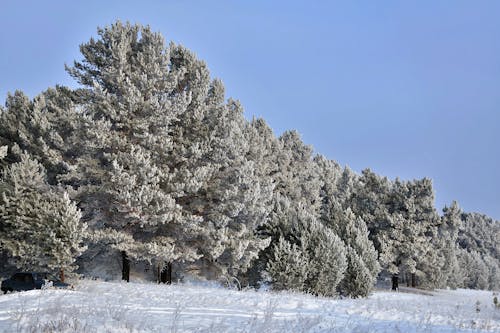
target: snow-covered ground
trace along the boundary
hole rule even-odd
[[[0,332],[288,332],[442,332],[500,332],[500,309],[494,309],[492,292],[464,290],[450,291],[444,290],[433,292],[432,296],[400,292],[378,291],[367,299],[353,299],[336,300],[299,294],[229,290],[213,286],[189,285],[159,285],[148,283],[99,282],[83,280],[78,282],[74,290],[41,290],[7,294],[0,296]]]

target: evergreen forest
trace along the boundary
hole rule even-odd
[[[289,290],[327,296],[366,297],[378,282],[396,277],[406,285],[425,289],[446,288],[500,289],[500,223],[483,214],[464,212],[457,202],[452,202],[440,212],[435,206],[431,179],[392,180],[366,169],[358,173],[318,154],[293,130],[275,135],[264,119],[245,119],[241,103],[225,95],[223,81],[211,77],[207,64],[182,45],[167,42],[147,26],[118,22],[98,30],[97,36],[80,45],[81,59],[66,67],[67,73],[79,83],[76,89],[63,86],[52,87],[31,99],[20,90],[8,95],[4,106],[0,108],[0,271],[50,271],[65,276],[83,275],[127,280],[138,274],[166,283],[192,277],[221,281],[237,281],[240,286],[269,286],[275,290]]]

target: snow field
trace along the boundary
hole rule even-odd
[[[494,309],[492,292],[465,290],[448,291],[444,290],[433,292],[433,296],[383,291],[377,291],[367,299],[330,299],[301,294],[229,290],[214,286],[188,285],[158,285],[150,283],[103,282],[84,280],[78,282],[74,290],[40,290],[9,294],[0,296],[0,332],[228,332],[406,332],[500,332],[500,309]]]

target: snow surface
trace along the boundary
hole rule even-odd
[[[367,299],[330,299],[301,294],[258,291],[238,291],[225,289],[214,285],[160,285],[149,283],[130,283],[83,280],[77,282],[74,290],[40,290],[0,295],[0,332],[248,332],[405,332],[500,332],[500,309],[493,308],[493,292],[465,290],[448,291],[444,290],[434,291],[431,295],[384,291],[377,291]]]

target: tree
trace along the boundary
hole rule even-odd
[[[6,157],[7,163],[17,162],[23,152],[27,152],[41,163],[46,168],[48,184],[57,185],[60,176],[69,172],[70,165],[68,161],[78,156],[78,149],[75,145],[73,133],[78,132],[82,116],[75,110],[75,106],[71,96],[71,92],[66,88],[57,86],[56,88],[51,88],[31,100],[22,91],[16,91],[13,95],[9,94],[6,100],[6,109],[0,113],[0,143],[11,147]]]
[[[261,184],[254,172],[254,163],[246,158],[248,147],[244,133],[246,125],[241,106],[235,101],[225,101],[223,84],[217,80],[211,81],[206,65],[185,48],[171,43],[167,48],[160,34],[151,32],[149,28],[117,22],[111,26],[98,31],[99,39],[92,39],[80,47],[84,58],[67,71],[87,88],[78,90],[87,123],[84,139],[91,144],[87,155],[79,161],[76,176],[85,180],[79,194],[92,227],[101,230],[111,230],[123,234],[112,239],[105,237],[102,242],[127,253],[122,255],[125,269],[128,257],[156,262],[160,265],[170,267],[171,261],[193,261],[199,258],[217,270],[217,274],[227,273],[234,274],[245,269],[260,250],[268,245],[268,240],[255,234],[255,229],[266,221],[270,183]],[[164,246],[164,256],[157,251]]]
[[[486,290],[489,286],[489,273],[488,268],[482,258],[480,253],[474,250],[469,251],[463,250],[460,256],[461,264],[464,268],[465,273],[465,277],[464,286],[470,289],[481,289]]]
[[[172,128],[174,147],[168,161],[176,188],[176,200],[186,213],[199,218],[196,228],[197,238],[195,244],[202,256],[199,263],[205,275],[216,277],[223,275],[236,275],[247,270],[250,263],[258,254],[260,250],[268,246],[269,240],[256,232],[259,227],[265,223],[268,215],[272,188],[270,181],[259,177],[255,161],[251,160],[247,137],[248,123],[243,116],[243,109],[239,102],[232,100],[225,101],[224,88],[220,80],[211,80],[206,65],[185,48],[173,45],[172,50],[172,71],[182,70],[183,74],[178,90],[189,92],[192,98],[186,109],[173,124]]]
[[[397,274],[397,270],[394,266],[394,247],[391,243],[390,231],[394,228],[397,217],[391,216],[396,210],[391,208],[389,199],[391,191],[391,184],[387,178],[379,176],[368,169],[365,169],[359,178],[352,180],[353,189],[347,205],[352,210],[355,215],[360,217],[367,225],[369,232],[369,237],[374,244],[375,248],[379,254],[379,261],[383,269],[387,270],[393,274]],[[349,183],[349,179],[353,179],[347,172],[344,183]]]
[[[287,242],[294,237],[294,233],[298,225],[309,222],[302,219],[311,219],[315,220],[319,218],[320,196],[319,198],[321,183],[315,165],[312,160],[312,148],[303,143],[298,133],[294,131],[286,131],[276,142],[268,142],[269,150],[266,154],[271,160],[266,164],[275,164],[268,167],[269,174],[274,184],[274,188],[269,217],[269,222],[262,226],[259,233],[270,238],[272,246],[283,236]],[[254,263],[257,269],[266,267],[268,261],[273,259],[273,246],[263,250],[259,255],[259,260]],[[266,137],[271,138],[269,130]],[[266,133],[265,128],[261,129]]]
[[[324,225],[332,229],[346,245],[347,266],[344,278],[342,280],[339,287],[341,293],[352,297],[367,296],[372,289],[374,285],[380,269],[377,259],[378,255],[371,240],[369,238],[369,234],[366,224],[360,217],[356,217],[349,206],[354,183],[353,178],[347,169],[342,170],[335,162],[327,160],[318,155],[314,160],[318,167],[323,183],[321,190],[321,220]]]
[[[2,247],[8,254],[12,263],[19,269],[41,271],[59,271],[63,281],[65,272],[71,272],[76,268],[74,264],[75,260],[86,248],[83,244],[87,225],[80,221],[81,213],[66,193],[61,193],[53,189],[47,184],[44,168],[35,160],[30,159],[27,155],[21,155],[21,161],[11,165],[5,169],[3,177],[4,188],[1,199],[0,212],[0,240]]]
[[[302,236],[302,241],[308,251],[310,260],[311,260],[307,283],[308,291],[316,295],[333,296],[338,293],[338,285],[342,280],[347,269],[346,250],[344,242],[330,229],[325,227],[320,223],[313,220],[304,220],[310,222],[303,226],[305,230]]]
[[[345,278],[341,283],[341,289],[343,293],[352,297],[366,297],[374,287],[378,275],[380,271],[380,266],[377,260],[377,253],[372,242],[368,239],[369,234],[366,225],[362,219],[355,216],[352,210],[348,209],[341,215],[341,219],[337,221],[338,225],[338,234],[342,240],[346,243],[348,264]]]
[[[85,129],[80,140],[87,142],[86,154],[78,160],[72,177],[79,179],[77,197],[81,202],[90,225],[95,230],[110,230],[124,234],[111,241],[108,237],[101,241],[123,252],[123,277],[127,279],[128,257],[151,261],[163,259],[175,249],[175,254],[169,255],[167,260],[193,260],[196,251],[190,248],[184,237],[176,237],[184,232],[191,219],[184,216],[169,187],[170,175],[166,162],[173,146],[169,133],[172,120],[185,110],[190,98],[186,92],[180,92],[176,89],[180,82],[181,73],[171,70],[170,52],[160,34],[154,33],[147,27],[117,22],[109,27],[98,29],[99,39],[92,39],[80,47],[84,59],[66,70],[85,87],[76,92],[83,109]],[[165,255],[158,255],[158,246],[165,247]],[[175,234],[161,234],[174,230]]]
[[[281,237],[273,248],[273,254],[267,264],[267,272],[270,276],[273,287],[276,282],[276,289],[290,289],[313,293],[317,295],[332,296],[337,294],[337,287],[343,277],[347,266],[345,246],[341,239],[330,229],[324,226],[305,210],[299,210],[299,212],[291,222],[293,226],[288,238]],[[291,275],[283,274],[283,269]]]
[[[278,290],[289,290],[301,292],[307,289],[305,284],[308,276],[310,262],[305,249],[303,247],[296,244],[292,244],[284,239],[283,237],[280,237],[277,243],[273,244],[273,260],[268,261],[267,268],[267,272],[272,282],[273,289]]]
[[[461,215],[463,214],[457,202],[453,201],[449,208],[447,205],[443,210],[443,215],[441,218],[441,224],[439,225],[438,232],[437,242],[434,242],[436,249],[442,253],[443,263],[440,270],[444,276],[444,281],[438,284],[438,286],[444,288],[444,287],[457,288],[463,286],[464,277],[463,274],[463,270],[460,266],[458,248],[458,234],[462,224]]]

